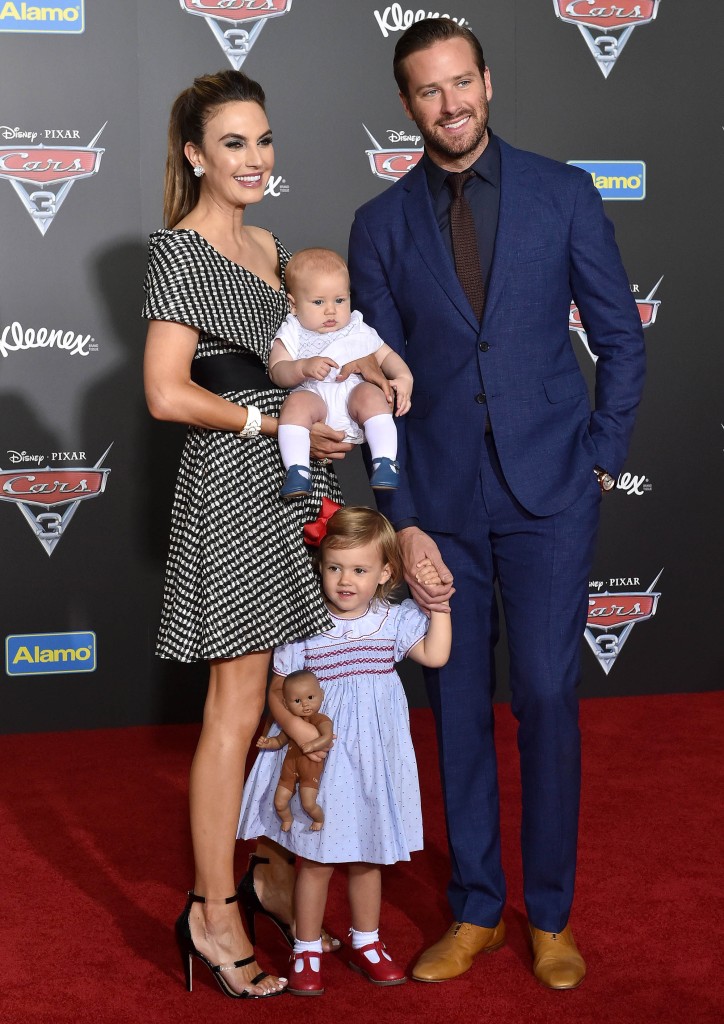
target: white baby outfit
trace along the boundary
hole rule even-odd
[[[395,666],[426,634],[429,621],[412,599],[395,606],[375,601],[364,615],[353,620],[333,617],[333,629],[314,637],[278,647],[274,654],[274,672],[283,676],[303,668],[315,673],[325,693],[321,711],[332,719],[336,740],[323,765],[318,801],[326,816],[321,831],[310,831],[310,822],[296,792],[290,805],[294,818],[290,832],[283,832],[272,802],[286,751],[260,751],[244,787],[238,838],[250,839],[265,835],[299,856],[318,862],[388,864],[410,859],[410,852],[422,849],[422,824],[417,766],[409,728],[409,713],[405,694]],[[275,723],[269,734],[274,735],[280,731]]]
[[[322,356],[330,357],[341,367],[347,362],[374,353],[384,344],[375,330],[364,323],[361,313],[353,310],[349,324],[337,331],[323,334],[303,328],[294,315],[288,314],[276,335],[282,342],[293,360]],[[360,444],[364,441],[364,430],[350,418],[346,408],[349,394],[363,379],[359,374],[352,374],[344,381],[337,383],[336,378],[338,371],[333,369],[323,381],[307,380],[293,390],[308,390],[320,396],[327,407],[326,424],[336,430],[345,430],[345,442]]]

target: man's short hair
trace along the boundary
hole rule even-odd
[[[400,92],[406,97],[408,83],[403,64],[407,57],[414,53],[431,47],[437,43],[455,38],[462,38],[468,41],[473,51],[476,63],[482,77],[486,69],[484,54],[479,40],[469,29],[448,18],[428,18],[413,23],[400,37],[395,47],[393,62],[393,72]]]

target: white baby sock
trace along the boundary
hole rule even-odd
[[[372,459],[386,457],[394,461],[397,454],[397,433],[392,414],[380,414],[367,419],[363,426],[367,442],[369,446]]]
[[[293,950],[295,954],[303,952],[315,953],[320,955],[310,957],[308,961],[311,969],[316,972],[320,972],[321,962],[321,957],[323,950],[321,936],[320,939],[306,942],[295,938]],[[300,973],[304,968],[305,961],[301,959],[295,962],[294,968],[296,973]]]
[[[306,428],[293,424],[281,424],[278,428],[278,443],[283,465],[288,469],[294,465],[310,467],[310,433]]]

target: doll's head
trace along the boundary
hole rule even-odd
[[[317,562],[327,603],[342,617],[354,617],[364,612],[372,600],[384,600],[402,580],[402,564],[395,532],[390,522],[378,511],[364,507],[346,507],[338,510],[328,521],[325,535],[321,542]]]
[[[307,717],[319,711],[324,697],[324,693],[320,686],[316,676],[311,671],[301,670],[289,674],[284,680],[282,687],[283,702],[288,711],[296,717]]]
[[[306,248],[295,253],[287,265],[285,272],[288,299],[291,312],[305,329],[322,334],[330,333],[341,329],[349,323],[351,314],[349,274],[344,260],[332,250],[321,248]]]

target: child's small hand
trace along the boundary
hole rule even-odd
[[[257,748],[264,749],[269,747],[271,742],[269,737],[265,736],[258,737],[258,739],[256,744]]]
[[[407,413],[411,406],[411,397],[413,382],[412,378],[408,376],[400,376],[390,380],[390,384],[396,394],[396,403],[395,416],[401,416]]]
[[[438,571],[430,559],[425,559],[417,564],[415,576],[416,580],[426,586],[437,586],[443,584]]]
[[[301,369],[305,379],[309,379],[324,380],[332,369],[338,369],[339,365],[333,360],[327,357],[321,356],[301,360]]]

